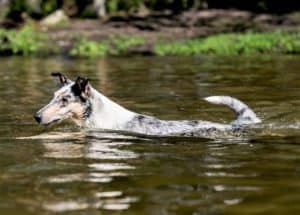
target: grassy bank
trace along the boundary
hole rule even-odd
[[[183,41],[176,41],[172,42],[162,41],[152,45],[152,52],[156,55],[162,56],[171,55],[194,55],[205,54],[228,55],[238,55],[242,54],[246,55],[253,54],[300,54],[300,33],[272,32],[274,33],[258,33],[236,34],[224,34],[214,35],[207,38],[192,39]],[[85,57],[90,57],[112,55],[117,55],[117,56],[130,54],[130,48],[146,44],[144,39],[139,37],[122,37],[120,38],[115,38],[99,42],[94,42],[86,40],[80,40],[71,51],[72,56]]]
[[[29,26],[27,26],[19,30],[10,30],[0,29],[0,55],[33,55],[38,53],[42,51],[44,52],[49,50],[48,41],[47,36],[34,30],[35,29]]]
[[[120,56],[136,54],[139,47],[143,47],[143,50],[148,49],[150,53],[161,56],[172,55],[195,55],[204,54],[227,55],[233,55],[268,54],[300,54],[300,32],[295,33],[279,32],[273,32],[269,33],[255,33],[233,34],[223,34],[213,35],[206,38],[190,39],[182,41],[159,41],[154,44],[139,36],[110,36],[109,38],[98,41],[79,38],[71,42],[71,46],[67,51],[68,55],[75,57],[89,58],[107,56]],[[31,27],[27,26],[19,30],[0,30],[0,55],[31,55],[53,53],[62,54],[66,50],[60,50],[58,44],[57,46],[43,33],[38,32]]]
[[[187,55],[210,54],[225,55],[254,54],[269,53],[292,54],[300,54],[300,33],[273,32],[271,33],[257,33],[235,34],[222,34],[211,36],[207,38],[182,41],[168,42],[162,42],[155,45],[154,49],[156,54],[161,56],[170,55]]]
[[[113,36],[109,38],[99,42],[93,41],[88,40],[84,38],[82,39],[78,39],[69,53],[71,56],[80,57],[96,57],[105,56],[109,55],[116,56],[128,55],[130,51],[129,51],[132,47],[136,46],[143,45],[145,44],[145,40],[141,37],[135,36]]]

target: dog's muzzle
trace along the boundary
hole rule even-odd
[[[34,116],[35,120],[40,124],[41,120],[41,115],[38,113],[37,112]]]

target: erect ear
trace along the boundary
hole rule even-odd
[[[87,99],[90,95],[90,87],[89,80],[87,78],[79,77],[78,77],[71,89],[72,89],[73,93],[77,96],[79,96],[84,99]]]
[[[51,73],[51,76],[58,77],[59,77],[60,82],[62,86],[65,85],[66,85],[72,82],[70,79],[69,79],[63,74],[59,72],[55,72]]]

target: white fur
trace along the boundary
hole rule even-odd
[[[91,128],[96,128],[114,130],[122,130],[126,124],[127,123],[137,114],[135,113],[130,111],[112,101],[91,87],[91,91],[90,100],[92,107],[92,112],[90,116],[84,123],[84,127]]]
[[[228,96],[210,96],[203,99],[213,104],[221,105],[225,105],[232,109],[237,115],[239,117],[231,124],[252,124],[261,123],[261,119],[259,119],[256,115],[246,104],[235,98]]]
[[[238,117],[236,120],[229,124],[216,123],[202,120],[184,120],[172,121],[162,120],[149,116],[135,113],[123,107],[112,101],[92,87],[90,84],[81,93],[81,99],[85,98],[87,103],[81,104],[81,108],[75,107],[70,105],[67,113],[56,120],[49,120],[45,123],[42,116],[44,111],[49,105],[46,106],[36,113],[35,118],[40,124],[49,124],[53,122],[62,120],[69,116],[68,113],[74,114],[71,116],[76,123],[81,126],[90,129],[97,129],[114,130],[134,132],[152,135],[158,135],[181,134],[198,133],[204,136],[209,135],[216,130],[220,131],[231,130],[239,127],[245,125],[257,123],[261,121],[247,105],[237,99],[227,96],[214,96],[205,98],[206,101],[216,104],[222,104],[227,106],[234,110]],[[56,105],[63,104],[63,98],[73,90],[72,85],[74,82],[69,81],[69,84],[63,87],[55,93]],[[52,111],[52,115],[57,115],[56,111]],[[66,106],[61,105],[62,108]]]

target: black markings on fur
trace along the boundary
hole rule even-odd
[[[71,88],[72,93],[76,96],[80,96],[82,91],[80,89],[76,83],[72,85]]]
[[[144,124],[149,125],[156,127],[159,125],[159,121],[158,120],[151,117],[146,117],[142,115],[138,115],[137,118],[137,119],[140,124]]]
[[[238,112],[237,114],[240,116],[242,116],[245,112],[247,109],[248,108],[243,108],[239,111]]]
[[[76,83],[71,86],[71,90],[74,95],[75,96],[79,97],[82,102],[85,102],[86,100],[86,99],[82,97],[82,91]]]
[[[224,134],[228,129],[231,130],[233,126],[222,124],[216,123],[212,123],[205,121],[195,120],[187,121],[189,120],[175,121],[170,121],[160,120],[156,118],[148,116],[142,115],[136,115],[132,120],[128,122],[126,126],[126,130],[139,132],[140,133],[160,135],[164,135],[168,134],[172,135],[195,136],[200,136],[207,137],[217,135],[220,133]]]
[[[90,102],[88,102],[86,107],[85,110],[84,114],[83,115],[84,120],[85,119],[89,118],[90,114],[91,116],[92,110],[92,106]]]
[[[78,77],[74,84],[71,86],[71,90],[75,96],[78,96],[84,103],[86,100],[82,95],[86,90],[87,85],[88,85],[89,80],[85,78],[79,77]]]
[[[215,127],[211,127],[207,129],[207,132],[213,132],[217,131],[217,128]]]
[[[160,128],[162,125],[161,120],[156,119],[156,118],[144,116],[145,115],[138,115],[130,122],[130,126],[148,126],[152,128]]]
[[[52,71],[51,76],[58,77],[59,77],[61,84],[64,85],[68,83],[69,81],[67,77],[63,74],[59,72],[53,72]]]
[[[188,121],[187,124],[194,127],[195,126],[199,124],[199,121],[195,120],[190,120],[192,121]]]
[[[138,121],[143,121],[145,118],[146,117],[142,115],[138,115],[137,117]]]

